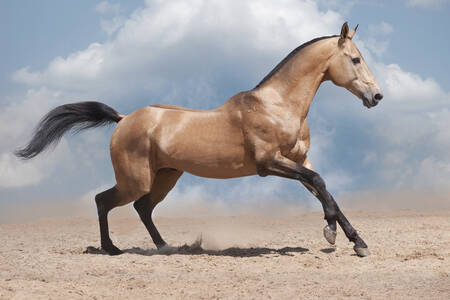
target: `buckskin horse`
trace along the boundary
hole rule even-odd
[[[30,159],[57,142],[69,130],[80,130],[112,123],[118,123],[111,137],[110,152],[116,180],[115,186],[95,196],[98,213],[102,249],[112,256],[123,252],[112,243],[109,235],[107,215],[111,209],[133,202],[137,212],[158,249],[167,245],[152,222],[152,212],[156,205],[163,200],[184,172],[203,177],[214,178],[231,178],[255,175],[263,176],[272,175],[300,181],[321,202],[327,224],[322,232],[329,243],[335,244],[337,222],[341,227],[348,239],[354,243],[354,250],[358,256],[369,256],[368,247],[344,215],[327,189],[324,181],[318,173],[313,170],[307,155],[310,145],[310,137],[307,119],[310,104],[321,83],[330,79],[335,85],[345,88],[358,97],[367,108],[375,107],[382,98],[381,90],[352,39],[358,26],[349,32],[348,24],[344,22],[340,35],[328,36],[316,38],[296,48],[273,69],[254,89],[236,94],[217,109],[204,111],[168,105],[152,105],[137,110],[128,115],[120,114],[110,107],[100,102],[81,102],[59,106],[49,112],[39,123],[29,144],[15,153],[19,158]]]

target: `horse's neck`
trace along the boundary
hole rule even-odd
[[[298,54],[289,61],[279,72],[274,78],[270,79],[266,84],[261,87],[261,94],[266,95],[271,93],[272,97],[264,97],[266,102],[276,102],[273,104],[284,106],[292,112],[294,111],[301,119],[305,119],[308,113],[310,105],[320,85],[324,79],[324,73],[328,65],[328,61],[332,55],[331,50],[327,50],[328,45],[319,44],[310,46],[310,48]]]

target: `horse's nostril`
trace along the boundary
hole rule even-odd
[[[377,100],[380,101],[383,97],[383,95],[379,93],[378,93],[373,97]]]

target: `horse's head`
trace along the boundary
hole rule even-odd
[[[352,39],[358,26],[357,26],[350,33],[347,22],[343,24],[337,46],[338,50],[330,59],[329,64],[325,78],[330,80],[338,86],[344,87],[363,101],[364,106],[370,108],[377,105],[379,101],[383,98],[381,91],[374,77],[370,71],[361,54]]]

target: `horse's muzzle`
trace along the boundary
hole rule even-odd
[[[363,105],[367,107],[367,108],[371,108],[375,106],[380,102],[383,97],[384,96],[380,93],[378,93],[374,95],[372,99],[370,99],[364,96],[362,97]]]

